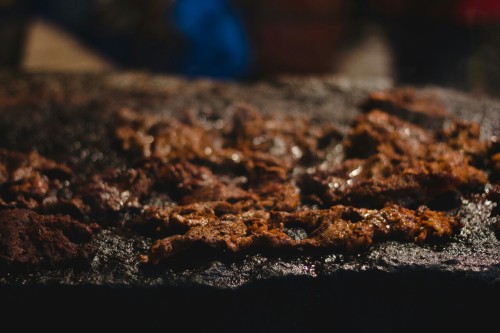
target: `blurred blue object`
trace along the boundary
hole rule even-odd
[[[250,51],[249,42],[238,14],[230,5],[227,0],[179,0],[172,2],[164,0],[153,0],[141,2],[133,0],[24,0],[33,5],[33,10],[51,20],[72,33],[121,67],[143,69],[155,72],[168,72],[191,76],[200,76],[224,79],[239,79],[247,76],[250,69]]]
[[[248,39],[235,11],[229,5],[226,0],[179,0],[174,3],[172,15],[174,25],[186,40],[187,44],[180,54],[176,68],[181,74],[192,76],[204,76],[217,78],[232,79],[241,78],[248,74],[250,67],[250,49]]]

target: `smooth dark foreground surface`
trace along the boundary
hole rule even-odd
[[[291,277],[254,282],[236,290],[224,290],[202,286],[192,287],[111,288],[91,286],[45,286],[1,287],[2,300],[8,307],[2,314],[2,325],[13,323],[18,329],[83,330],[94,330],[183,331],[263,332],[280,331],[284,332],[341,331],[406,332],[429,331],[485,331],[489,329],[495,330],[499,287],[463,274],[418,271],[393,274],[372,271],[358,272],[343,272],[320,278]]]
[[[181,257],[162,267],[146,268],[139,263],[139,255],[146,253],[151,240],[113,228],[107,228],[93,239],[98,252],[89,266],[22,273],[1,273],[0,278],[2,300],[6,309],[2,317],[21,326],[55,328],[93,328],[171,330],[174,326],[198,331],[312,331],[325,327],[329,330],[415,331],[439,329],[450,331],[480,330],[495,324],[495,301],[500,297],[500,244],[492,228],[498,217],[490,214],[495,205],[482,194],[463,200],[459,214],[464,227],[456,238],[446,244],[420,245],[389,242],[375,245],[363,253],[246,254],[237,256],[208,254],[204,257]],[[342,129],[358,112],[357,106],[369,91],[388,87],[387,82],[354,82],[338,78],[286,79],[246,86],[201,81],[191,82],[165,77],[154,77],[138,74],[111,74],[102,76],[57,76],[49,75],[18,77],[0,76],[0,91],[4,97],[0,109],[1,147],[23,151],[36,150],[51,158],[67,160],[69,155],[77,153],[83,156],[83,169],[88,165],[96,168],[123,163],[112,148],[112,142],[103,139],[110,113],[124,106],[156,112],[176,112],[188,108],[226,108],[236,101],[250,102],[265,112],[284,110],[327,116]],[[452,116],[479,122],[484,138],[500,133],[500,105],[494,101],[480,100],[456,92],[427,87],[442,99]],[[76,119],[79,126],[63,127]],[[78,141],[78,147],[67,144]]]

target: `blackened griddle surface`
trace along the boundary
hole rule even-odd
[[[144,268],[137,257],[146,252],[151,240],[115,228],[107,228],[93,238],[98,252],[89,267],[56,269],[17,274],[0,273],[0,290],[12,305],[11,310],[31,309],[32,316],[50,296],[61,304],[56,310],[70,318],[77,315],[62,305],[70,301],[78,310],[80,302],[96,300],[94,306],[96,318],[109,319],[107,324],[156,328],[162,326],[159,307],[170,311],[170,318],[183,318],[194,311],[202,319],[184,322],[187,328],[209,327],[227,330],[232,327],[250,331],[275,325],[294,330],[316,329],[335,309],[337,320],[338,328],[369,328],[365,319],[387,322],[388,330],[413,319],[415,313],[422,317],[422,306],[428,306],[428,322],[443,326],[458,315],[493,316],[494,310],[486,306],[487,298],[498,299],[500,286],[500,245],[491,228],[498,217],[491,217],[492,203],[479,194],[463,203],[459,214],[465,226],[456,239],[446,244],[420,245],[389,242],[374,245],[366,252],[354,254],[331,252],[295,254],[258,254],[232,255],[208,254],[203,257],[183,257],[159,268]],[[265,112],[283,111],[316,114],[331,120],[344,130],[359,111],[357,105],[371,91],[390,87],[390,81],[354,81],[338,77],[284,78],[253,84],[218,83],[207,81],[189,81],[177,78],[133,73],[112,73],[96,75],[0,75],[0,146],[19,151],[36,150],[45,156],[68,164],[85,176],[93,168],[125,165],[126,161],[117,153],[109,131],[114,112],[121,107],[129,107],[141,112],[174,113],[187,109],[199,110],[208,109],[223,110],[240,101],[252,103]],[[447,106],[451,116],[480,123],[484,138],[500,133],[500,103],[436,87],[423,88],[437,94]],[[104,314],[112,307],[122,318],[117,323]],[[134,313],[153,317],[134,321]],[[213,307],[219,300],[223,305],[217,310]],[[421,323],[412,327],[417,329],[427,327]],[[450,327],[464,328],[456,323]],[[253,322],[254,315],[262,319]]]

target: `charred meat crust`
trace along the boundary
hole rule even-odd
[[[465,191],[475,191],[483,187],[487,182],[488,178],[486,173],[472,165],[472,155],[476,154],[482,158],[486,157],[486,144],[480,141],[476,135],[469,135],[470,126],[460,126],[461,130],[453,125],[451,130],[444,131],[449,142],[437,139],[441,134],[421,128],[378,110],[374,110],[357,118],[344,140],[346,159],[341,163],[326,167],[322,165],[310,169],[301,178],[299,183],[304,197],[312,202],[326,207],[336,204],[354,205],[360,207],[381,207],[389,203],[395,203],[410,207],[426,204],[435,198],[445,194],[452,195]],[[458,131],[462,134],[449,134]],[[459,140],[451,139],[460,136]]]
[[[489,179],[497,179],[498,144],[479,140],[478,125],[457,120],[442,128],[447,113],[437,100],[407,89],[372,94],[364,106],[366,113],[356,118],[345,135],[333,124],[305,116],[278,112],[266,115],[250,104],[238,103],[218,115],[197,114],[189,110],[177,116],[136,112],[129,108],[122,108],[115,113],[108,132],[116,144],[116,153],[127,161],[123,167],[96,168],[83,174],[35,152],[21,153],[0,148],[0,221],[4,238],[0,253],[3,264],[30,267],[53,267],[74,260],[89,260],[92,253],[88,242],[97,228],[95,222],[106,228],[109,224],[149,234],[155,240],[148,255],[142,257],[143,262],[158,264],[185,250],[205,247],[234,252],[264,249],[337,249],[349,251],[368,248],[375,241],[396,240],[416,243],[452,237],[460,225],[456,218],[445,213],[447,208],[436,203],[444,197],[456,198],[465,193],[481,191]],[[301,228],[302,237],[290,236],[289,228]],[[426,121],[437,123],[439,128],[425,126]]]
[[[379,210],[373,210],[340,206],[336,206],[323,210],[310,210],[290,213],[286,212],[255,210],[230,213],[218,217],[215,210],[217,204],[195,204],[188,207],[175,208],[158,213],[157,218],[161,215],[160,222],[162,228],[180,228],[187,230],[182,234],[176,234],[156,241],[152,246],[150,255],[142,257],[144,261],[157,264],[168,258],[188,249],[195,244],[199,244],[232,252],[246,251],[255,248],[337,248],[352,250],[367,248],[375,241],[394,239],[419,243],[431,239],[450,237],[459,226],[457,220],[442,213],[423,208],[415,211],[392,205]],[[285,233],[285,228],[291,225],[306,229],[307,235],[304,239],[295,239]]]

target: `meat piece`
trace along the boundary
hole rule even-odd
[[[216,147],[210,134],[206,129],[200,126],[193,126],[184,124],[177,119],[166,116],[162,117],[136,113],[128,109],[121,109],[117,116],[121,125],[115,129],[116,138],[120,141],[122,149],[127,152],[136,159],[147,159],[154,158],[166,162],[180,158],[189,160],[197,158],[201,159],[206,158],[207,152],[215,150]]]
[[[379,210],[355,209],[342,206],[334,206],[320,219],[312,215],[315,220],[320,221],[318,226],[310,233],[309,237],[300,241],[301,244],[316,247],[337,247],[350,249],[365,248],[375,241],[388,240],[396,240],[420,243],[429,240],[450,237],[460,225],[455,218],[447,217],[444,213],[433,211],[423,207],[415,211],[392,205]],[[354,220],[348,218],[354,214]]]
[[[237,147],[248,147],[257,148],[260,146],[264,146],[264,141],[270,139],[263,136],[266,135],[266,128],[264,119],[260,112],[254,107],[251,105],[242,103],[235,106],[235,110],[233,118],[233,127],[231,131],[230,136],[233,145]]]
[[[9,209],[0,211],[0,266],[9,270],[16,269],[29,270],[44,267],[50,268],[77,262],[88,262],[92,257],[94,250],[90,243],[93,234],[98,228],[95,224],[88,225],[72,220],[69,216],[41,215],[27,209]]]
[[[299,163],[309,163],[324,157],[324,148],[332,141],[340,141],[341,133],[330,123],[316,122],[302,114],[296,114],[276,113],[271,116],[262,115],[255,107],[247,104],[238,104],[233,117],[233,126],[225,145],[244,152],[244,156],[248,156],[246,151],[250,151],[264,153],[280,159],[285,167],[289,169]]]
[[[61,191],[69,186],[68,180],[72,178],[72,173],[69,168],[54,161],[45,158],[35,152],[31,152],[27,154],[15,152],[0,148],[0,197],[6,202],[11,203],[15,206],[22,208],[38,209],[42,208],[46,205],[50,205],[53,200],[57,201]]]
[[[454,120],[449,127],[442,132],[443,141],[447,143],[452,149],[463,151],[473,164],[476,165],[483,166],[487,164],[488,146],[487,141],[480,141],[480,128],[478,124],[458,120]]]
[[[119,125],[115,130],[115,134],[123,150],[129,153],[133,160],[159,160],[164,163],[184,160],[234,172],[240,172],[244,163],[254,163],[258,160],[279,160],[279,165],[290,171],[298,163],[310,163],[325,156],[324,150],[332,141],[339,140],[341,135],[331,123],[314,122],[302,115],[276,115],[264,117],[254,106],[246,104],[237,104],[232,119],[224,121],[229,125],[222,127],[225,122],[220,119],[220,124],[215,121],[209,127],[198,121],[191,111],[178,118],[184,121],[168,116],[153,116],[134,112],[128,109],[121,109],[117,115]]]
[[[290,173],[291,171],[290,167],[285,165],[282,160],[270,154],[256,151],[252,152],[246,151],[243,156],[245,169],[250,184],[257,185],[266,182],[279,182],[281,183],[287,180],[289,171]]]
[[[208,215],[211,218],[220,217],[229,214],[235,215],[255,210],[270,211],[294,211],[298,206],[300,202],[299,190],[291,184],[268,183],[250,192],[245,192],[245,196],[239,197],[235,197],[224,200],[208,200],[208,197],[193,201],[182,199],[187,203],[181,206],[166,207],[166,208],[151,206],[144,207],[144,212],[141,217],[132,221],[132,225],[138,226],[144,229],[162,233],[168,233],[181,231],[192,226],[197,223],[206,223]]]
[[[55,178],[68,178],[72,172],[68,167],[51,160],[43,157],[34,151],[27,154],[10,151],[0,147],[0,181],[4,182],[9,181],[16,181],[30,175],[30,172],[37,171]]]
[[[150,195],[153,184],[152,180],[145,170],[139,169],[129,169],[125,170],[113,169],[109,169],[100,174],[93,175],[76,189],[76,196],[75,200],[82,212],[91,216],[101,218],[108,217],[108,214],[116,213],[128,209],[140,209],[142,205],[141,200],[146,196]]]
[[[183,208],[176,211],[188,213],[185,217],[176,213],[169,215],[167,224],[179,223],[188,227],[187,231],[181,235],[179,234],[167,237],[156,242],[152,246],[150,255],[142,257],[143,261],[157,264],[189,248],[195,244],[201,244],[210,247],[235,252],[239,252],[249,248],[264,245],[276,247],[284,246],[285,244],[292,245],[293,240],[275,225],[269,222],[269,213],[261,210],[252,210],[236,214],[225,214],[221,216],[217,216],[211,207],[196,206],[192,205],[187,209]]]
[[[251,193],[255,193],[257,197],[255,204],[255,208],[260,209],[282,211],[293,211],[300,205],[300,197],[299,190],[295,185],[288,183],[268,182],[252,190]]]
[[[369,97],[361,104],[361,108],[367,112],[377,109],[381,110],[411,122],[416,123],[424,127],[436,129],[440,129],[448,115],[444,106],[435,95],[427,93],[417,92],[412,87],[406,87],[385,91],[381,91],[370,93]]]
[[[157,188],[161,191],[167,191],[171,197],[175,199],[181,204],[187,204],[199,202],[209,202],[226,201],[231,203],[252,201],[257,208],[269,210],[273,209],[289,211],[294,209],[299,205],[300,199],[298,189],[291,184],[286,182],[286,174],[283,167],[279,165],[279,161],[271,158],[266,159],[267,155],[262,153],[251,154],[247,163],[248,177],[234,178],[213,174],[207,167],[195,165],[187,162],[159,165],[157,171],[158,183]]]
[[[115,137],[119,142],[123,151],[127,152],[133,161],[155,161],[163,164],[184,161],[195,162],[231,171],[235,171],[242,168],[240,164],[242,155],[240,151],[224,146],[223,130],[218,126],[211,128],[207,128],[195,120],[189,111],[189,115],[182,115],[177,119],[166,115],[158,116],[137,113],[128,109],[122,109],[116,114],[119,125],[115,130]]]
[[[416,242],[450,237],[460,225],[455,218],[424,208],[414,211],[395,206],[389,206],[380,210],[356,209],[351,207],[337,206],[324,210],[310,210],[292,213],[280,212],[269,213],[259,210],[252,210],[237,214],[227,214],[219,217],[211,207],[199,205],[189,207],[186,216],[169,215],[167,224],[173,223],[172,219],[188,229],[182,234],[177,234],[158,240],[152,245],[150,254],[142,257],[142,261],[157,264],[197,244],[232,252],[239,252],[254,248],[322,248],[326,249],[337,248],[352,250],[369,247],[374,241],[393,240]],[[298,225],[305,228],[308,234],[304,239],[295,239],[285,233],[285,227],[290,225]]]
[[[313,169],[303,175],[299,185],[304,199],[325,207],[336,204],[342,204],[374,208],[381,207],[390,203],[396,203],[403,206],[412,207],[429,202],[440,195],[475,190],[487,183],[487,177],[485,173],[469,165],[466,158],[462,154],[452,151],[448,151],[438,159],[429,161],[418,161],[391,159],[382,154],[375,155],[365,160],[347,160],[339,167],[333,170],[325,171]]]
[[[435,133],[399,119],[379,110],[374,110],[364,115],[357,117],[346,138],[343,143],[346,157],[351,158],[365,158],[378,153],[382,153],[391,156],[405,155],[410,158],[418,158],[425,157],[427,153],[426,149],[427,145],[437,142]]]
[[[219,201],[229,201],[233,202],[242,200],[246,200],[254,198],[246,191],[238,187],[239,184],[232,182],[223,182],[221,177],[215,175],[206,167],[194,165],[188,162],[178,163],[161,165],[157,173],[160,187],[164,188],[170,195],[181,203],[186,204],[198,202]]]
[[[464,136],[459,134],[460,138],[454,139],[455,135],[449,134],[450,144],[439,142],[437,134],[408,123],[380,111],[375,110],[358,118],[349,132],[344,142],[347,160],[328,169],[313,168],[300,179],[299,185],[306,199],[326,207],[335,204],[343,204],[376,208],[392,203],[396,203],[408,207],[412,207],[429,202],[435,198],[445,194],[455,195],[462,191],[475,191],[487,183],[487,175],[470,164],[470,156],[463,147],[469,143],[470,151],[477,151],[477,147],[485,145],[477,140],[477,135]]]
[[[149,135],[142,130],[135,130],[131,127],[122,126],[116,129],[116,135],[117,139],[121,141],[121,146],[124,151],[130,152],[139,156],[147,158],[152,155],[151,150],[151,145],[155,139],[150,135]]]

